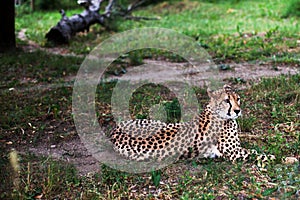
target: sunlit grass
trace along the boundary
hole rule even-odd
[[[297,47],[297,40],[299,37],[299,18],[292,16],[288,18],[283,17],[286,11],[293,2],[293,0],[283,2],[279,0],[251,1],[196,1],[187,0],[183,1],[164,1],[160,3],[147,6],[133,13],[134,16],[142,16],[159,18],[159,20],[143,20],[139,21],[123,20],[111,21],[110,25],[116,31],[125,31],[133,28],[154,27],[170,28],[179,32],[195,38],[195,40],[207,46],[209,52],[218,58],[225,59],[233,59],[252,60],[258,57],[263,56],[269,57],[277,52],[286,52],[286,49],[292,46],[293,48]],[[46,44],[45,34],[60,20],[60,15],[58,12],[50,11],[48,12],[37,12],[16,18],[16,30],[19,31],[25,28],[28,38],[42,45]],[[69,46],[65,46],[75,53],[87,53],[92,50],[95,46],[108,37],[110,35],[99,25],[94,25],[91,32],[86,34],[80,34],[72,39]],[[77,14],[83,11],[78,9],[76,10],[68,10],[67,15]],[[227,47],[231,49],[235,48],[239,53],[228,52]],[[264,44],[268,46],[262,49],[261,48]],[[271,39],[266,42],[267,38]]]
[[[197,1],[183,1],[170,3],[166,2],[153,6],[148,9],[135,12],[135,15],[140,16],[138,15],[157,16],[162,18],[156,21],[147,21],[139,23],[130,21],[122,22],[121,25],[122,29],[126,29],[129,27],[140,27],[151,26],[159,27],[170,28],[191,36],[205,36],[219,34],[233,34],[237,32],[237,26],[244,32],[265,32],[278,26],[280,31],[284,31],[288,28],[289,32],[298,34],[299,26],[296,18],[283,19],[282,16],[283,15],[282,10],[288,5],[288,1],[284,3],[278,0],[276,1],[239,1],[236,3],[229,2],[212,3]]]

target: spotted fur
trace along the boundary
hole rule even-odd
[[[240,97],[229,85],[225,85],[223,89],[213,92],[208,91],[210,101],[202,113],[195,116],[191,121],[184,123],[167,124],[163,122],[150,120],[132,120],[119,123],[110,135],[110,139],[113,144],[115,150],[122,155],[130,159],[140,161],[159,160],[159,161],[170,158],[179,159],[183,159],[224,157],[232,161],[239,159],[245,160],[249,158],[251,154],[258,154],[253,150],[249,150],[241,147],[240,141],[238,135],[238,126],[235,119],[241,115],[240,102]]]

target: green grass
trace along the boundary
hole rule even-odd
[[[21,166],[19,180],[14,179],[21,182],[18,186],[14,186],[15,190],[3,192],[1,198],[7,198],[11,196],[15,199],[20,199],[33,198],[38,195],[43,194],[43,198],[52,198],[57,197],[75,199],[75,198],[92,199],[140,198],[146,199],[150,199],[157,195],[174,199],[214,199],[218,197],[234,199],[238,197],[251,198],[281,198],[294,199],[299,188],[299,181],[298,164],[286,165],[276,165],[268,169],[267,173],[261,172],[253,168],[249,164],[245,165],[238,164],[234,165],[224,162],[218,163],[210,161],[203,162],[199,165],[192,166],[188,163],[178,163],[160,171],[136,175],[120,172],[103,165],[101,172],[93,175],[80,177],[76,175],[76,169],[68,164],[60,163],[50,159],[29,156],[27,157],[19,157]],[[8,167],[6,169],[9,173],[13,173],[12,169]],[[13,176],[4,179],[10,181]],[[173,173],[179,170],[181,173]]]
[[[21,165],[18,169],[19,172],[14,171],[12,167],[8,165],[3,166],[7,173],[12,175],[8,177],[3,177],[5,173],[1,173],[1,179],[5,182],[13,182],[12,188],[5,188],[6,184],[1,184],[0,188],[1,190],[1,198],[6,199],[35,199],[39,195],[43,194],[43,198],[47,199],[55,196],[57,197],[61,195],[67,198],[68,194],[72,195],[68,198],[78,198],[80,195],[80,178],[76,174],[77,172],[74,166],[68,165],[63,165],[60,163],[49,158],[42,158],[30,155],[26,156],[18,156],[18,161]],[[8,158],[1,158],[1,163],[12,158],[6,157]],[[69,193],[71,188],[76,188],[70,193]]]
[[[300,78],[299,74],[292,76],[280,76],[274,79],[264,78],[262,80],[259,84],[254,86],[247,92],[257,94],[251,98],[245,98],[246,102],[259,102],[256,104],[248,104],[245,109],[249,112],[255,112],[256,116],[258,115],[262,116],[266,119],[268,119],[269,124],[274,126],[279,123],[284,122],[291,122],[291,121],[296,123],[299,119],[300,102],[299,95],[300,91],[299,88],[300,82]],[[268,109],[268,112],[263,112]]]
[[[0,73],[3,77],[0,81],[0,88],[7,88],[26,85],[26,86],[44,83],[63,83],[66,81],[64,79],[71,75],[75,75],[81,64],[84,58],[79,58],[71,56],[66,56],[49,54],[45,52],[41,51],[31,52],[27,52],[17,51],[19,52],[8,54],[0,54]]]
[[[300,1],[298,0],[294,0],[292,1],[291,1],[284,15],[284,17],[286,17],[295,16],[300,17]]]
[[[162,197],[168,196],[174,199],[187,199],[196,198],[213,199],[218,197],[235,198],[239,196],[254,198],[269,198],[273,197],[286,198],[296,198],[296,193],[300,185],[298,163],[292,164],[282,164],[281,159],[287,156],[298,156],[300,147],[299,127],[300,121],[299,116],[299,95],[300,75],[282,76],[275,78],[265,78],[259,83],[239,92],[242,96],[244,115],[240,123],[242,132],[252,135],[256,135],[255,139],[242,137],[242,145],[248,148],[252,148],[276,155],[277,159],[273,166],[267,167],[265,172],[253,168],[251,163],[244,164],[240,163],[234,164],[224,161],[205,160],[189,163],[185,162],[174,164],[159,171],[141,174],[131,174],[115,170],[103,165],[102,170],[91,177],[78,177],[72,166],[54,161],[50,159],[45,160],[37,157],[21,157],[19,163],[21,167],[20,176],[20,185],[12,193],[15,199],[32,197],[44,191],[45,198],[61,197],[76,198],[80,196],[91,199],[106,199],[125,198],[133,195],[146,199],[151,199],[160,189]],[[68,108],[71,104],[70,93],[68,92],[62,95],[56,90],[54,94],[37,93],[19,101],[25,103],[24,107],[20,107],[21,112],[27,110],[20,118],[27,122],[33,119],[40,119],[45,123],[53,120],[54,113],[49,114],[53,117],[39,118],[40,107],[34,102],[39,100],[40,96],[54,100],[65,95],[64,105]],[[136,116],[150,103],[142,99],[155,94],[159,88],[148,84],[146,93],[142,93],[144,88],[136,92],[141,95],[134,94],[136,100],[132,105],[136,107],[140,104],[140,108],[132,112]],[[97,88],[101,94],[109,93],[110,89],[114,87],[113,83]],[[9,171],[8,158],[3,153],[2,163]],[[8,134],[4,139],[17,143],[18,139]],[[36,134],[43,134],[56,129],[52,129],[46,125],[43,132],[37,131]],[[12,127],[24,127],[22,120],[15,121]],[[3,174],[7,186],[12,185],[10,178]],[[57,106],[61,104],[50,101],[46,107]],[[100,108],[107,112],[107,107],[102,106],[108,103],[99,102]],[[67,109],[60,108],[60,114],[69,115]],[[72,120],[58,115],[56,120]],[[197,96],[203,97],[203,90],[197,90]],[[9,101],[9,95],[5,94],[2,101]],[[109,96],[99,96],[100,100],[110,99]],[[103,116],[99,114],[99,121],[105,121]],[[2,131],[8,131],[12,129],[3,127]],[[69,128],[75,125],[71,123],[65,126]],[[107,119],[106,124],[112,120],[111,116]],[[2,194],[3,198],[7,197],[8,192]],[[30,134],[24,140],[28,141]],[[48,134],[47,137],[56,138]],[[31,124],[38,127],[35,122]],[[46,137],[40,135],[40,139]],[[33,106],[26,110],[29,105]],[[163,96],[168,96],[166,92]],[[278,125],[288,125],[283,127]]]
[[[282,13],[279,11],[284,8],[289,2],[283,3],[280,1],[240,1],[236,3],[233,3],[229,1],[225,1],[220,3],[213,3],[198,1],[183,1],[166,2],[150,7],[151,13],[143,10],[139,12],[136,12],[136,15],[145,15],[163,16],[159,21],[150,21],[139,23],[139,27],[150,26],[171,28],[191,36],[204,36],[221,34],[232,34],[237,33],[237,28],[238,26],[240,31],[249,33],[254,32],[265,32],[278,26],[283,31],[287,29],[292,33],[297,33],[297,25],[296,27],[291,24],[297,20],[295,19],[282,19]],[[129,21],[126,23],[122,23],[122,27],[135,26],[135,23]]]
[[[279,0],[251,1],[188,1],[167,1],[149,6],[134,13],[134,15],[139,16],[159,17],[159,20],[141,21],[119,20],[113,23],[115,27],[118,31],[125,31],[133,28],[154,27],[170,28],[179,32],[195,38],[200,43],[207,48],[209,52],[218,61],[230,59],[233,60],[246,60],[265,59],[270,60],[274,55],[278,58],[277,62],[286,62],[299,63],[299,51],[287,53],[286,49],[295,49],[299,48],[297,41],[299,37],[299,29],[298,18],[293,16],[286,18],[283,17],[286,11],[295,4],[293,0],[283,2]],[[46,44],[45,35],[50,28],[54,26],[60,18],[59,13],[52,12],[36,12],[29,15],[25,15],[16,19],[16,30],[27,29],[26,33],[29,39],[37,42],[42,45]],[[94,47],[109,36],[105,30],[98,25],[94,25],[91,32],[84,34],[80,34],[72,39],[70,45],[65,47],[76,53],[88,53]],[[68,16],[76,13],[80,13],[81,9],[68,11]]]

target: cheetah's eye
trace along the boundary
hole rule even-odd
[[[228,99],[223,100],[227,103],[230,103],[230,100]]]

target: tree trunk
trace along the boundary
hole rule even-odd
[[[35,0],[31,0],[30,4],[31,8],[31,11],[34,12],[35,10]]]
[[[0,33],[0,52],[10,51],[11,50],[15,50],[16,45],[15,34],[15,1],[13,0],[0,0],[0,27],[2,27]]]

